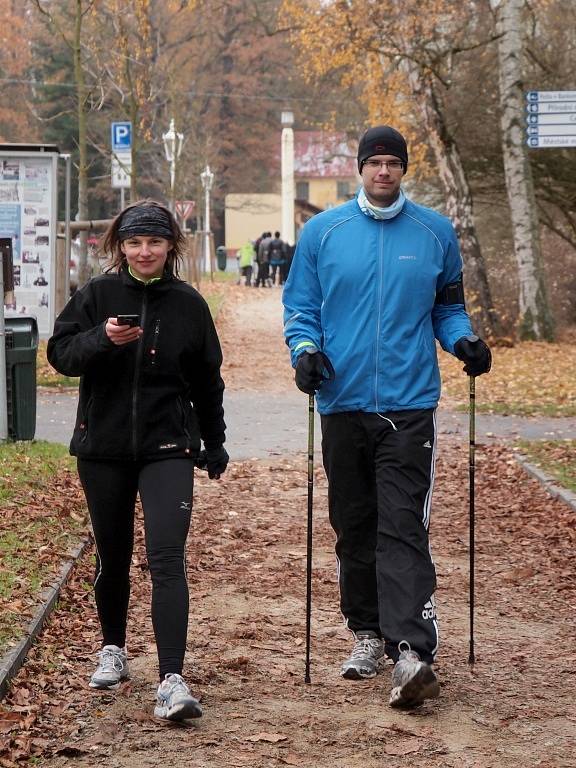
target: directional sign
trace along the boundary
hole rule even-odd
[[[556,125],[560,126],[576,124],[576,109],[573,113],[537,114],[528,114],[525,121],[530,125]]]
[[[576,101],[576,91],[529,91],[526,95],[527,102],[543,102],[566,101]]]
[[[576,123],[572,123],[571,125],[531,125],[527,126],[527,131],[528,135],[551,136],[567,136],[576,135]]]
[[[545,114],[552,113],[556,114],[565,113],[576,113],[576,100],[573,101],[534,102],[526,105],[527,112],[531,115],[536,114]]]
[[[576,147],[576,136],[541,136],[535,135],[527,137],[527,143],[530,148],[557,148]]]
[[[176,201],[175,207],[176,212],[184,222],[189,219],[193,212],[195,207],[195,201],[185,200],[187,201]]]
[[[112,157],[111,187],[116,188],[130,188],[131,184],[132,161],[131,156],[131,152],[116,152]]]
[[[132,126],[131,122],[124,121],[126,122],[115,122],[111,123],[111,138],[112,152],[127,151],[131,149],[132,141]]]
[[[576,146],[576,91],[531,91],[526,94],[526,133],[528,146],[532,148],[556,148]]]

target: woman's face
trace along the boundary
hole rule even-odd
[[[134,275],[140,279],[145,281],[162,276],[169,252],[172,247],[172,242],[165,238],[154,235],[136,235],[121,242],[120,248]]]

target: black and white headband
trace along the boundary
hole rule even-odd
[[[172,240],[174,239],[174,233],[172,229],[169,214],[161,208],[144,206],[135,206],[127,209],[123,215],[118,231],[118,237],[122,241],[135,236],[155,235],[161,237]]]

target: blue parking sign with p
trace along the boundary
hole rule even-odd
[[[111,125],[111,136],[112,150],[113,152],[131,149],[132,137],[132,123],[127,121],[125,122],[113,122]]]

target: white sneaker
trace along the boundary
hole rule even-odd
[[[409,643],[402,640],[398,647],[400,654],[399,659],[393,668],[392,677],[392,688],[389,703],[393,707],[410,707],[418,705],[428,698],[438,698],[440,691],[440,687],[434,671],[430,665],[422,661],[417,653],[411,650]]]
[[[198,701],[191,695],[188,687],[181,676],[175,673],[168,673],[158,687],[157,696],[157,703],[154,711],[154,715],[159,718],[174,721],[179,721],[184,719],[197,718],[202,717],[202,708]]]
[[[99,662],[97,667],[91,678],[89,685],[91,688],[104,689],[117,689],[121,681],[129,677],[129,673],[126,650],[115,645],[105,645],[98,653]]]
[[[374,677],[377,673],[380,660],[384,658],[385,652],[385,642],[377,636],[375,632],[367,630],[365,631],[359,631],[355,633],[356,641],[350,656],[342,665],[341,670],[341,675],[347,679],[365,679]]]

